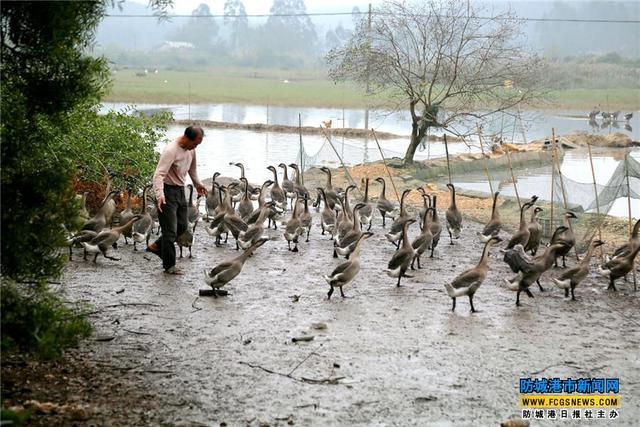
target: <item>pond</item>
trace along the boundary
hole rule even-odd
[[[250,181],[259,182],[272,177],[266,166],[281,163],[299,162],[300,137],[296,134],[258,132],[233,129],[213,129],[205,127],[206,137],[204,142],[198,149],[198,171],[202,178],[210,177],[215,171],[227,176],[238,176],[240,170],[229,162],[243,162]],[[380,150],[372,139],[333,137],[330,145],[323,135],[302,135],[306,166],[318,165],[339,166],[338,155],[348,165],[381,160],[380,148],[386,158],[403,157],[409,137],[379,140]],[[190,112],[191,118],[242,123],[267,123],[267,108],[262,106],[245,106],[232,104],[210,105],[199,105],[193,104]],[[555,126],[558,134],[569,133],[578,130],[590,131],[588,121],[572,118],[578,113],[569,111],[555,112],[526,112],[532,119],[526,132],[527,138],[535,139],[548,136],[551,126]],[[268,120],[270,124],[297,125],[299,111],[303,126],[319,126],[321,121],[331,119],[334,127],[341,127],[343,111],[335,109],[269,107]],[[549,167],[515,171],[521,194],[536,194],[543,199],[550,200],[551,171]],[[586,183],[592,182],[587,150],[568,150],[561,167],[563,174],[576,181]],[[622,150],[594,150],[594,165],[597,184],[606,184],[622,157]],[[370,124],[378,130],[405,135],[409,124],[402,114],[388,115],[372,112]],[[421,160],[446,156],[443,142],[432,142],[417,150],[415,158]],[[152,109],[163,108],[171,110],[176,118],[188,118],[189,105],[174,105],[140,104],[137,109]],[[458,183],[459,188],[490,192],[485,177],[480,175]],[[364,112],[361,110],[344,110],[345,127],[364,127]],[[449,151],[451,155],[480,151],[478,145],[472,141],[469,145],[462,143],[449,143]],[[503,195],[514,195],[514,189],[506,172],[491,177],[504,183],[499,188]],[[618,199],[613,206],[609,214],[624,217],[628,212],[626,199]],[[166,136],[171,140],[182,134],[185,126],[171,125]],[[637,140],[640,121],[637,114],[630,122],[635,128],[631,134]],[[635,217],[640,217],[640,201],[632,199],[632,212]],[[104,105],[104,110],[124,108],[125,104],[109,104]],[[640,148],[633,148],[630,155],[640,161]],[[157,148],[160,152],[165,145],[161,142]],[[607,132],[612,129],[599,129],[598,132]]]

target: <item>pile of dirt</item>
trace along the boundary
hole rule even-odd
[[[585,132],[576,132],[571,134],[565,135],[559,138],[561,144],[566,148],[572,148],[589,145],[597,147],[616,148],[626,148],[640,145],[639,143],[632,140],[628,135],[619,132],[603,135],[605,134],[592,134]],[[544,143],[544,141],[535,141],[538,143]]]

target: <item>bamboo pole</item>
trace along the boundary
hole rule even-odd
[[[371,130],[372,134],[379,150],[386,170],[392,185],[395,194],[399,204],[400,202],[400,198],[396,188],[395,184],[391,175],[388,167],[385,158],[378,140],[374,130],[372,128]]]
[[[591,145],[587,142],[591,170],[594,188],[595,199],[596,203],[596,210],[598,217],[598,232],[599,240],[602,240],[601,225],[601,219],[599,205],[599,200],[596,182],[595,172],[593,163]],[[600,258],[602,259],[604,254],[602,246],[600,246]]]
[[[449,156],[447,139],[446,134],[443,134],[443,138],[445,147],[446,158],[447,164],[448,174],[449,180],[449,184],[452,184],[451,174],[450,165],[450,161]]]
[[[631,195],[630,194],[629,172],[628,161],[629,153],[627,153],[625,157],[625,168],[627,188],[628,209],[629,223],[629,232],[631,237],[633,227],[632,224]],[[632,269],[633,273],[634,287],[634,291],[638,290],[637,289],[636,273],[635,262],[635,258],[634,260],[634,264]]]
[[[551,194],[551,198],[550,219],[550,236],[552,235],[554,228],[554,195],[555,173],[555,144],[552,143],[552,148],[551,152],[552,156],[552,165]],[[556,129],[552,128],[552,141],[555,141],[555,130]]]
[[[560,180],[563,199],[563,206],[565,211],[569,210],[568,209],[568,205],[566,195],[566,193],[561,167],[558,156],[557,145],[555,137],[555,130],[553,130],[554,137],[552,142],[555,153],[555,160],[557,165],[557,169]],[[574,245],[574,250],[577,260],[580,261],[580,259],[577,250],[577,245]],[[573,233],[573,229],[571,221],[568,221],[569,228]]]
[[[494,193],[492,183],[489,172],[488,167],[488,162],[484,152],[482,136],[480,127],[477,124],[477,129],[480,147],[483,159],[484,167],[485,171],[488,181],[490,189],[490,190],[492,197]]]
[[[304,187],[304,157],[303,159],[304,151],[302,138],[301,119],[301,115],[299,112],[299,136],[300,158],[300,177],[302,186]]]
[[[518,191],[517,186],[516,180],[513,169],[512,164],[510,153],[510,151],[507,146],[506,152],[508,160],[508,163],[511,175],[514,188],[516,196],[519,206],[520,210],[522,207],[521,202]]]

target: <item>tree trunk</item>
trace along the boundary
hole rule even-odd
[[[410,142],[404,157],[403,163],[404,167],[413,163],[414,156],[418,146],[424,137],[428,128],[429,127],[425,127],[419,128],[418,123],[414,122],[412,125],[412,130]]]

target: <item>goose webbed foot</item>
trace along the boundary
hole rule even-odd
[[[404,275],[400,274],[399,274],[398,278],[397,287],[401,287],[401,284],[400,284],[402,276]]]
[[[299,252],[297,245],[297,243],[296,243],[293,250],[291,251],[294,252]]]
[[[545,290],[541,285],[538,279],[536,282],[541,292],[544,292]]]
[[[612,279],[611,278],[610,283],[607,289],[608,290],[618,291],[617,290],[617,289],[614,283],[614,280]]]
[[[473,301],[473,296],[471,295],[469,295],[469,300],[471,308],[471,312],[474,313],[479,312],[474,308]]]

